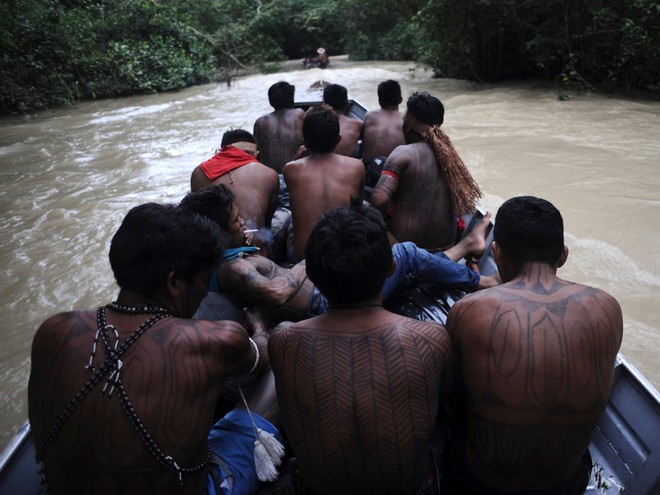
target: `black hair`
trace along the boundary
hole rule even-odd
[[[338,112],[343,112],[348,104],[347,90],[344,86],[337,84],[329,84],[324,88],[323,95],[323,102],[329,105]]]
[[[329,153],[333,151],[337,144],[337,140],[340,130],[338,117],[334,111],[325,106],[312,107],[306,112],[303,120],[302,129],[303,137],[310,152],[317,153]]]
[[[355,205],[330,210],[317,222],[310,235],[305,249],[306,269],[310,279],[331,303],[344,304],[358,303],[373,298],[381,291],[392,263],[392,251],[387,235],[387,228],[380,212],[373,207],[354,200]]]
[[[192,283],[194,278],[204,270],[211,269],[217,265],[228,242],[228,236],[221,232],[217,224],[208,218],[171,204],[148,203],[133,208],[128,213],[112,239],[109,254],[110,264],[117,282],[122,289],[128,289],[147,296],[153,296],[165,286],[169,272],[174,271],[187,282]]]
[[[377,90],[379,103],[381,107],[398,106],[402,101],[402,97],[400,84],[394,80],[387,80],[380,83]]]
[[[256,143],[254,136],[248,131],[243,129],[237,128],[239,129],[231,129],[223,134],[221,143],[221,147],[222,147],[243,141],[244,142]]]
[[[217,184],[187,194],[180,203],[180,207],[195,213],[203,215],[211,219],[217,223],[223,231],[228,231],[229,223],[235,198],[234,193],[224,184]]]
[[[271,86],[268,91],[269,104],[275,109],[292,108],[294,105],[294,100],[295,86],[292,85],[285,81],[280,81]]]
[[[407,101],[407,109],[415,118],[424,123],[431,126],[443,124],[444,118],[444,107],[440,100],[437,98],[424,91],[419,91],[412,94]]]
[[[562,215],[549,201],[531,196],[520,196],[508,200],[499,208],[496,218],[494,227],[493,238],[499,245],[507,259],[518,268],[525,262],[532,261],[543,262],[555,267],[563,252],[564,244],[564,231]]]

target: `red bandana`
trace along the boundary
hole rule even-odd
[[[213,181],[224,174],[249,163],[257,162],[256,157],[243,150],[229,145],[224,147],[212,158],[200,164],[200,168],[203,172],[209,181]]]

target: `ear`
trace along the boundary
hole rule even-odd
[[[185,289],[182,278],[178,275],[176,271],[172,271],[168,273],[166,280],[166,289],[168,294],[174,301],[178,300],[185,293]]]
[[[336,141],[336,145],[338,145],[342,138],[341,134],[340,133],[337,137]]]
[[[496,265],[499,267],[502,261],[503,255],[501,249],[499,245],[496,241],[492,241],[492,245],[493,255]]]
[[[502,282],[507,282],[513,278],[515,274],[515,270],[512,274],[510,264],[503,251],[497,242],[493,241],[492,243],[493,255]]]
[[[557,263],[557,268],[559,268],[563,266],[566,262],[569,254],[569,249],[568,247],[564,245],[561,256],[560,257]]]

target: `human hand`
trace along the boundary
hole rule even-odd
[[[254,336],[258,332],[268,333],[268,323],[269,319],[267,314],[263,308],[255,307],[251,307],[249,308],[244,308],[245,322],[245,326],[250,336]]]
[[[243,245],[247,246],[251,246],[253,245],[254,235],[258,230],[259,229],[245,229],[243,233],[244,236]]]

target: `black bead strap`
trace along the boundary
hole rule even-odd
[[[120,313],[129,314],[167,314],[172,315],[170,310],[162,307],[149,305],[135,306],[129,306],[120,304],[114,301],[105,306],[115,311]]]
[[[105,307],[99,307],[97,311],[97,320],[98,330],[94,340],[92,355],[87,368],[94,369],[92,365],[99,333],[102,337],[106,350],[106,358],[101,366],[77,394],[71,399],[58,418],[56,422],[46,435],[37,454],[36,459],[42,469],[40,473],[42,488],[46,494],[48,490],[43,467],[43,460],[48,449],[65,423],[80,403],[94,387],[108,372],[112,373],[102,393],[110,398],[113,388],[117,388],[120,401],[131,421],[150,451],[163,466],[177,474],[180,483],[183,484],[183,476],[199,471],[207,465],[211,455],[210,446],[203,462],[193,468],[180,467],[172,457],[163,453],[146,429],[135,412],[134,408],[127,395],[119,373],[121,366],[120,356],[148,329],[161,319],[174,316],[167,310],[162,310],[144,322],[121,344],[116,339],[114,347],[110,345],[108,334],[110,329],[115,330],[112,325],[106,325]],[[107,384],[112,384],[110,391],[106,392]]]

